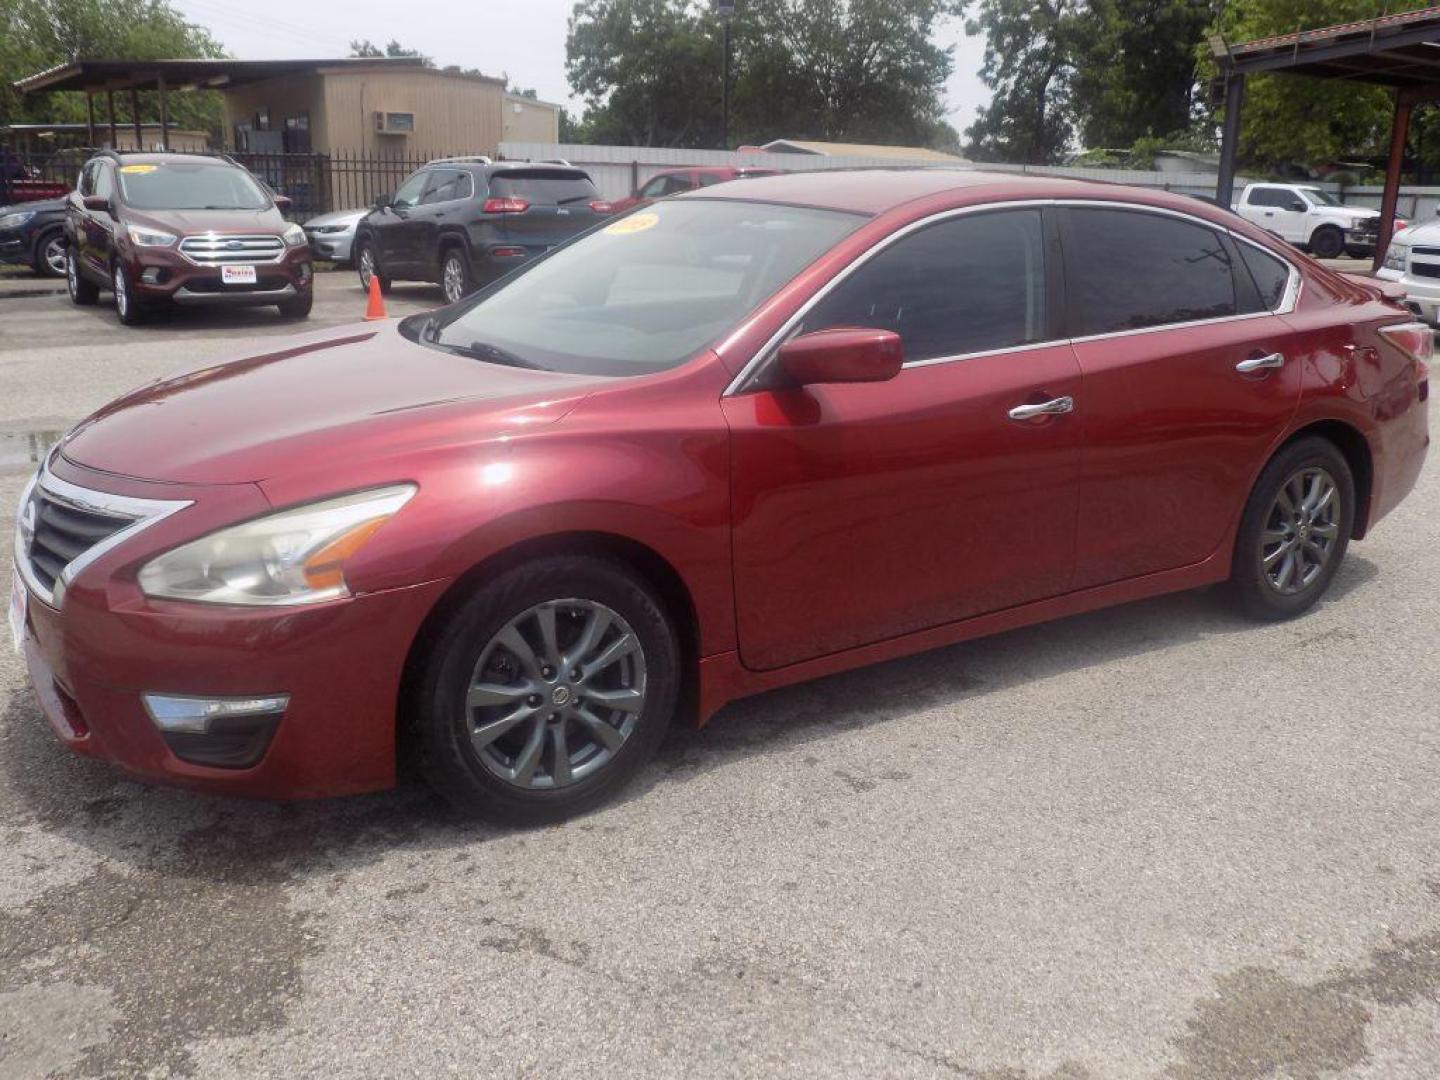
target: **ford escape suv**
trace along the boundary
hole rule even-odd
[[[433,160],[407,178],[394,193],[377,198],[374,210],[358,225],[352,256],[363,287],[369,289],[371,277],[378,277],[383,292],[396,280],[440,283],[450,304],[580,233],[612,214],[612,205],[601,197],[586,171],[571,166],[526,162],[494,163],[482,156]]]
[[[95,304],[102,289],[111,289],[120,322],[131,326],[162,304],[247,306],[276,305],[284,316],[303,318],[309,314],[313,300],[313,269],[307,238],[300,225],[286,222],[282,213],[290,201],[267,190],[247,170],[225,157],[186,154],[105,152],[87,162],[68,201],[66,278],[70,297],[77,306]]]

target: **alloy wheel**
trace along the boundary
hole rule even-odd
[[[363,287],[368,289],[375,270],[375,258],[372,250],[368,245],[362,247],[359,258],[358,273]]]
[[[562,599],[536,604],[509,621],[485,646],[471,676],[466,703],[467,734],[476,757],[487,771],[517,788],[550,791],[580,782],[609,763],[633,732],[646,704],[646,661],[639,637],[622,616],[602,603],[582,599]]]
[[[458,257],[453,255],[445,260],[442,285],[447,302],[454,303],[463,298],[465,289],[465,270]]]
[[[58,235],[49,239],[42,250],[42,261],[54,276],[66,275],[68,271],[67,248],[63,236]]]
[[[122,319],[128,317],[130,305],[130,299],[123,267],[117,265],[113,276],[115,305],[118,313]]]
[[[1260,558],[1266,579],[1274,590],[1283,595],[1295,595],[1310,586],[1325,570],[1339,542],[1342,513],[1340,490],[1335,480],[1325,468],[1312,465],[1297,470],[1281,485],[1267,517],[1261,536]]]
[[[72,301],[77,300],[78,290],[78,269],[76,263],[76,259],[73,254],[67,250],[67,255],[65,263],[65,272],[67,284],[67,290]]]

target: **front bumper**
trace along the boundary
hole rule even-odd
[[[189,305],[250,306],[273,304],[307,294],[313,286],[313,262],[307,246],[286,249],[278,261],[255,263],[257,282],[253,285],[225,284],[219,266],[197,265],[173,248],[140,248],[128,245],[122,253],[129,267],[135,299],[145,304],[172,302]]]
[[[31,255],[28,237],[14,230],[6,230],[0,233],[0,262],[16,264],[29,262]]]
[[[119,479],[80,468],[57,456],[51,465],[55,475],[86,488],[139,498],[182,495],[194,502],[84,566],[65,590],[58,609],[30,590],[23,632],[27,669],[43,711],[59,739],[77,753],[109,761],[136,778],[224,793],[265,798],[322,797],[382,789],[394,784],[398,695],[406,660],[419,627],[445,586],[444,581],[388,590],[303,608],[257,609],[157,601],[141,594],[134,578],[140,564],[159,551],[225,522],[262,512],[270,506],[253,484],[174,490],[174,486]],[[197,764],[177,756],[141,699],[146,693],[190,698],[289,696],[258,763],[240,768]]]
[[[1415,315],[1433,326],[1440,326],[1440,279],[1415,275],[1411,272],[1383,268],[1376,272],[1377,278],[1400,284],[1406,292],[1405,304]]]
[[[307,233],[310,253],[316,258],[339,262],[349,261],[355,235],[353,230],[345,233],[331,234]]]

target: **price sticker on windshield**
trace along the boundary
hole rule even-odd
[[[127,164],[120,167],[120,172],[126,174],[144,174],[151,173],[157,170],[158,166],[151,164]]]
[[[653,213],[639,213],[623,218],[605,227],[604,232],[608,234],[619,235],[627,235],[645,231],[655,226],[659,220],[658,215]]]

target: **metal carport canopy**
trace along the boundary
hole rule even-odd
[[[1301,74],[1319,78],[1382,85],[1393,89],[1396,102],[1374,265],[1378,268],[1391,237],[1404,150],[1412,107],[1415,103],[1440,99],[1440,5],[1424,9],[1230,45],[1217,36],[1209,42],[1224,79],[1226,104],[1216,199],[1225,206],[1231,205],[1245,80],[1248,74],[1269,73]]]
[[[186,59],[129,60],[105,59],[75,60],[13,82],[14,88],[22,94],[59,91],[75,91],[87,94],[91,142],[94,134],[93,94],[105,93],[109,104],[109,123],[113,143],[115,128],[113,94],[118,90],[153,89],[159,91],[162,147],[169,148],[168,91],[178,89],[222,89],[274,78],[312,73],[318,70],[351,66],[422,67],[426,61],[418,57],[274,60]],[[132,98],[139,140],[137,102]]]

